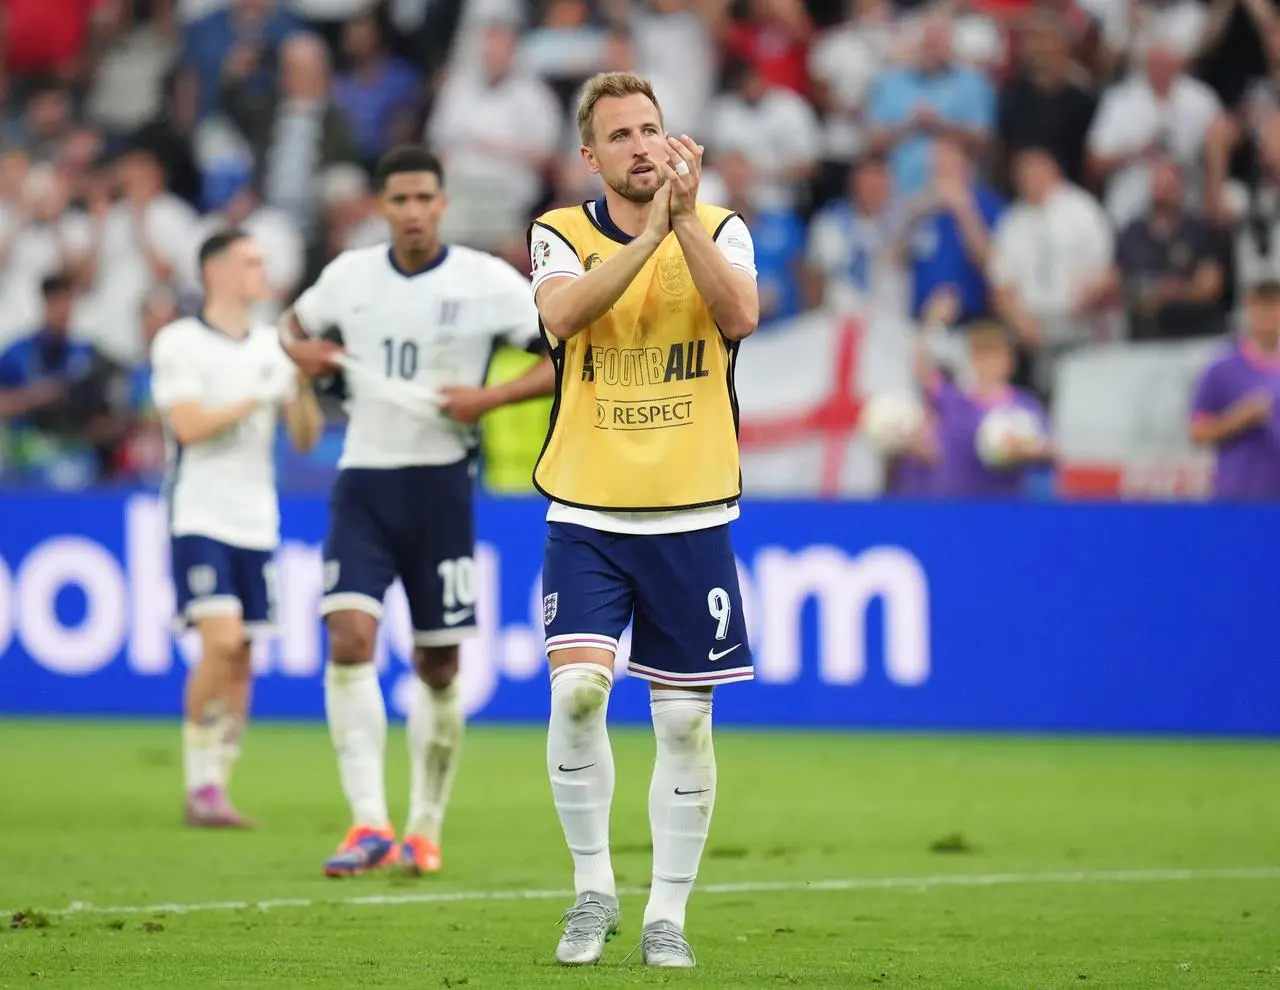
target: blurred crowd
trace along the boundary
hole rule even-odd
[[[3,7],[0,131],[0,477],[74,487],[104,479],[153,479],[164,457],[147,390],[147,342],[161,325],[199,304],[194,255],[203,236],[222,224],[241,224],[261,241],[277,308],[287,305],[337,252],[384,238],[369,180],[371,165],[389,145],[421,139],[443,157],[450,200],[443,237],[501,254],[526,271],[525,227],[535,211],[599,194],[580,162],[571,106],[583,80],[598,70],[634,70],[652,79],[671,133],[689,133],[708,148],[701,196],[743,212],[755,236],[764,332],[815,306],[847,311],[872,299],[922,320],[941,291],[957,297],[956,324],[998,317],[1018,341],[1017,379],[1051,402],[1054,363],[1064,353],[1103,339],[1169,340],[1224,333],[1242,285],[1275,272],[1280,216],[1280,18],[1269,0],[736,0],[7,0]]]

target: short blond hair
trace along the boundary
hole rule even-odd
[[[576,116],[580,137],[583,144],[590,145],[593,139],[593,119],[595,108],[602,98],[622,98],[637,94],[646,96],[654,105],[661,121],[662,113],[650,82],[642,77],[630,72],[608,72],[596,74],[585,83],[578,105]]]

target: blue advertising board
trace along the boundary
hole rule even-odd
[[[756,726],[1280,734],[1280,650],[1271,619],[1280,531],[1280,507],[748,502],[734,530],[758,675],[755,683],[725,687],[716,700],[720,722]],[[152,494],[59,495],[0,493],[0,714],[176,715],[185,671],[197,654],[190,636],[174,642],[169,629],[172,608],[163,505]],[[468,709],[478,721],[541,721],[547,716],[546,660],[542,651],[540,567],[544,526],[540,501],[481,499],[478,508],[477,588],[481,634],[463,649],[463,691]],[[315,614],[324,576],[318,549],[326,519],[323,499],[291,496],[283,501],[284,541],[277,560],[281,586],[281,637],[257,647],[256,717],[322,718],[323,633]],[[411,643],[404,599],[396,587],[390,592],[378,657],[391,711],[403,712]],[[647,720],[644,685],[622,678],[610,710],[616,720]]]

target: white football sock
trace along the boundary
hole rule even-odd
[[[653,850],[652,884],[643,924],[664,920],[684,928],[686,910],[708,834],[715,796],[716,770],[713,746],[711,693],[656,689],[651,692],[651,712],[658,746],[649,800]]]
[[[216,729],[210,726],[183,721],[183,756],[185,785],[188,793],[210,786],[220,786],[220,742]]]
[[[410,762],[410,813],[405,835],[419,835],[439,845],[442,823],[459,759],[465,721],[457,682],[435,690],[418,679],[407,720],[407,733]]]
[[[554,802],[574,864],[576,892],[593,891],[616,897],[616,890],[609,849],[609,819],[615,781],[614,761],[606,726],[608,699],[612,683],[612,670],[597,663],[580,663],[561,666],[551,673],[551,711],[548,734],[547,761]]]
[[[224,790],[229,786],[232,770],[241,753],[241,742],[245,729],[244,720],[237,715],[227,715],[221,717],[216,727],[219,751],[219,781]]]
[[[389,827],[385,789],[384,764],[387,720],[384,701],[375,665],[368,662],[357,664],[328,664],[325,677],[325,704],[330,733],[337,754],[341,784],[350,805],[354,824],[380,828]]]

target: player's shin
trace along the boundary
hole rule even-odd
[[[232,771],[241,754],[241,746],[246,726],[253,680],[251,644],[245,641],[240,647],[234,660],[228,671],[229,677],[224,689],[224,709],[216,724],[220,784],[225,790],[229,785]]]
[[[220,738],[219,733],[220,723],[227,713],[226,690],[231,679],[236,649],[241,633],[239,616],[225,615],[202,619],[197,624],[201,642],[201,659],[187,679],[184,706],[184,730],[183,747],[186,790],[190,795],[209,788],[221,788]]]
[[[458,764],[464,729],[464,718],[456,672],[456,648],[449,648],[453,659],[446,663],[421,665],[407,721],[407,730],[410,764],[410,813],[405,835],[421,837],[434,847],[438,847],[444,815]],[[447,667],[448,683],[440,684],[444,677],[433,674]]]
[[[711,692],[654,688],[651,694],[651,712],[658,746],[649,800],[653,850],[652,886],[644,917],[645,925],[664,920],[683,930],[687,905],[707,839],[716,791],[716,769],[712,735]]]
[[[351,808],[354,825],[380,829],[389,828],[385,788],[384,765],[387,724],[385,705],[375,665],[371,662],[343,663],[330,661],[325,676],[325,704],[331,738],[337,755],[341,785]]]
[[[575,867],[575,890],[580,894],[587,891],[616,897],[615,881],[609,851],[609,820],[615,781],[614,761],[606,726],[607,705],[612,683],[612,668],[599,663],[568,663],[555,668],[551,675],[551,711],[548,735],[547,758],[554,802]]]

